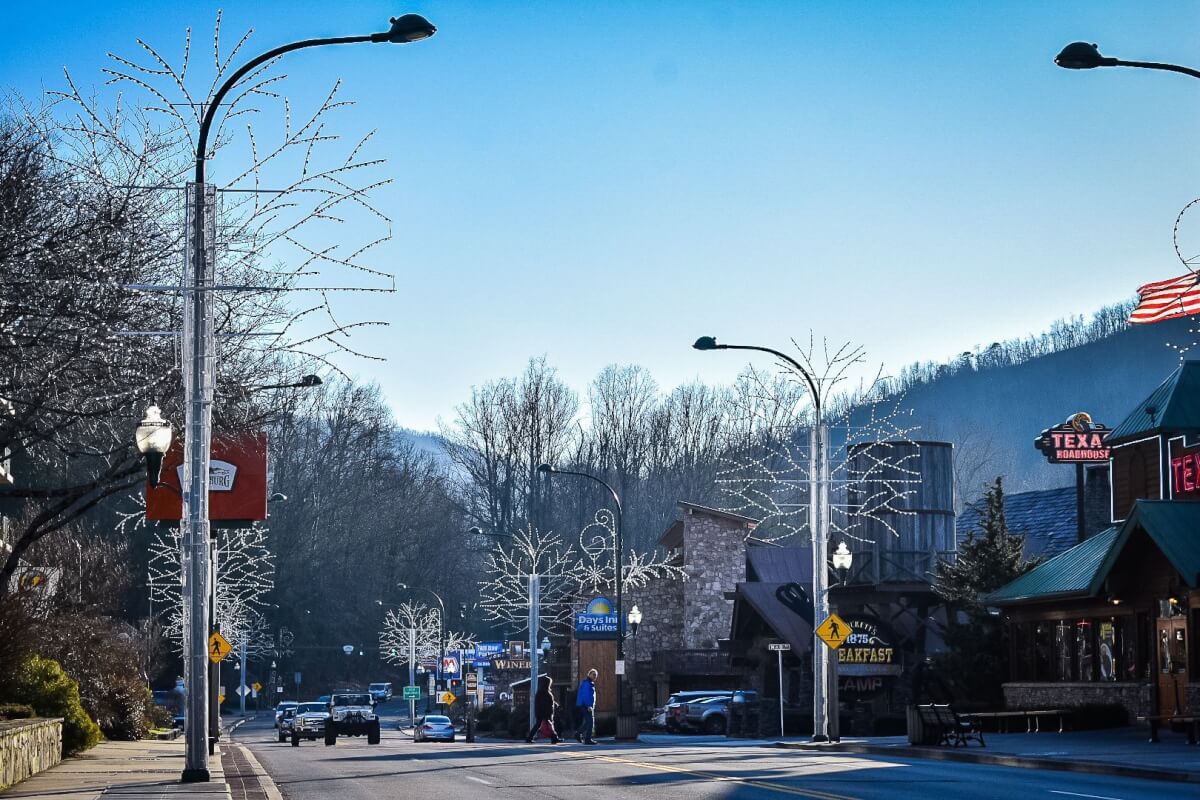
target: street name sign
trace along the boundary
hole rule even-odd
[[[421,690],[419,686],[412,685],[414,686],[407,686],[403,687],[403,691],[402,698],[405,700],[419,700],[421,697]]]
[[[222,636],[220,632],[215,631],[210,636],[208,642],[208,649],[210,661],[214,663],[218,663],[224,659],[232,650],[231,644]]]
[[[788,643],[768,643],[768,650],[774,652],[787,652],[791,650],[791,645]]]
[[[852,632],[848,624],[836,614],[830,614],[816,629],[815,634],[831,649],[837,650]]]

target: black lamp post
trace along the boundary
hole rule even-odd
[[[1075,42],[1066,46],[1055,58],[1055,63],[1060,67],[1077,70],[1116,66],[1133,67],[1174,72],[1200,78],[1200,71],[1185,66],[1154,62],[1127,61],[1116,58],[1101,56],[1097,45],[1085,42]]]
[[[619,494],[606,482],[600,478],[587,473],[557,469],[544,462],[536,470],[550,477],[557,475],[574,476],[590,480],[604,487],[614,500],[615,508],[615,572],[616,595],[615,609],[619,628],[623,619],[623,509]],[[623,632],[618,629],[616,659],[620,664],[620,670],[616,676],[617,683],[618,719],[624,715],[625,707],[623,688],[624,661],[625,653]]]

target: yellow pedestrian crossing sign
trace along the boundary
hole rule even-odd
[[[209,638],[208,643],[208,651],[210,660],[214,663],[218,663],[224,659],[232,650],[231,644],[222,636],[220,632],[213,632]]]
[[[260,692],[263,688],[260,682],[255,681],[252,685],[253,690],[256,692]]]
[[[815,630],[816,636],[832,649],[837,650],[851,633],[850,626],[836,614],[830,614]]]
[[[456,701],[456,697],[454,693],[449,691],[444,691],[439,694],[439,698],[438,703],[446,705],[451,705]]]

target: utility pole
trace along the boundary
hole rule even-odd
[[[244,717],[246,712],[246,699],[247,688],[246,684],[247,662],[247,655],[246,634],[243,634],[239,649],[240,667],[240,685],[239,689],[240,701],[240,716]]]
[[[416,633],[415,628],[409,627],[408,672],[408,686],[415,686]],[[415,706],[415,699],[410,696],[409,700],[410,722],[413,728],[413,736],[414,742],[416,737]]]

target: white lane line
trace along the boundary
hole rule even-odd
[[[491,782],[484,779],[469,775],[466,775],[465,778],[485,785],[491,785]]]
[[[1083,798],[1090,798],[1094,800],[1122,800],[1121,798],[1072,792],[1068,791],[1052,790],[1047,790],[1053,794],[1064,795]]]

